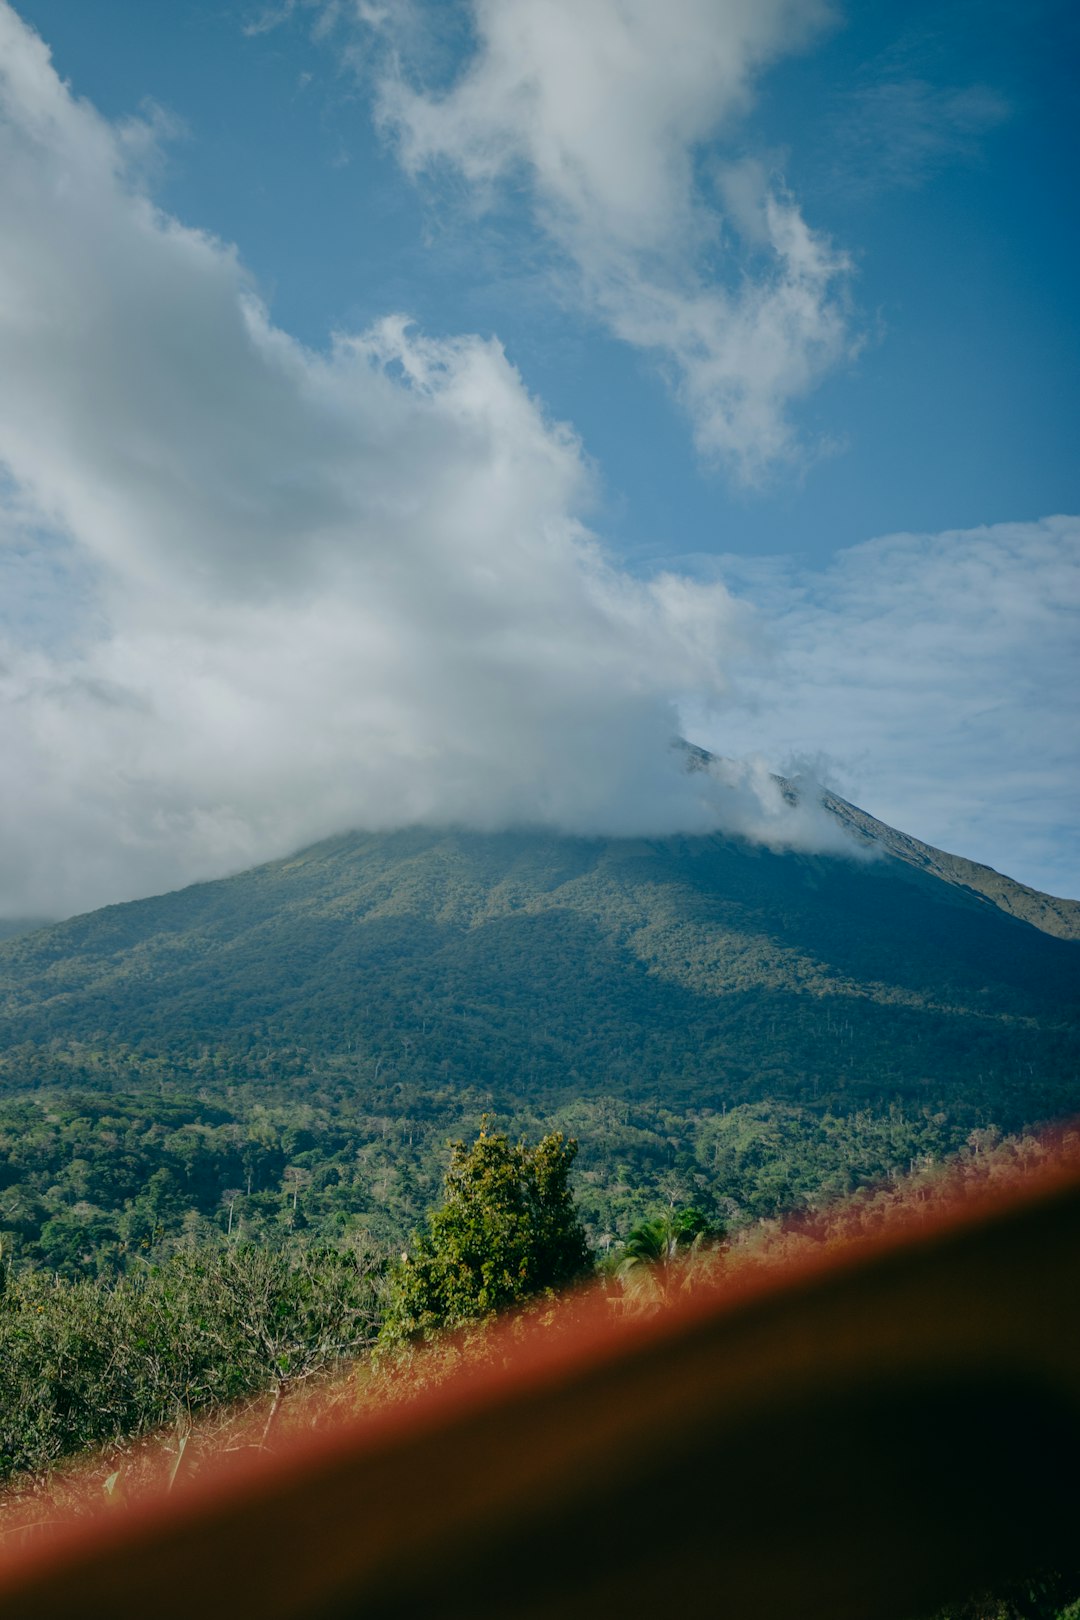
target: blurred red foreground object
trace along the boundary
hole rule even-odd
[[[281,1620],[405,1617],[720,1615],[736,1620],[906,1620],[970,1589],[1078,1558],[1080,1486],[1080,1174],[1056,1174],[865,1245],[697,1295],[675,1310],[631,1325],[612,1323],[604,1301],[593,1300],[572,1332],[507,1341],[505,1363],[465,1375],[381,1416],[300,1441],[253,1466],[90,1524],[73,1525],[0,1565],[0,1613],[24,1620],[173,1620],[226,1616]]]

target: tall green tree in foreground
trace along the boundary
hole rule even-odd
[[[578,1143],[557,1133],[545,1136],[534,1149],[483,1128],[471,1147],[460,1141],[452,1144],[442,1207],[428,1215],[428,1231],[417,1234],[410,1252],[402,1256],[382,1337],[385,1343],[412,1340],[445,1329],[488,1320],[509,1307],[561,1289],[587,1272],[592,1260],[568,1182]]]

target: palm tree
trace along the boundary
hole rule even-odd
[[[684,1289],[691,1283],[691,1274],[683,1263],[691,1256],[720,1242],[725,1231],[698,1208],[689,1207],[681,1210],[671,1210],[657,1218],[640,1223],[629,1235],[614,1270],[625,1292],[639,1303],[659,1305],[667,1302],[677,1274]]]

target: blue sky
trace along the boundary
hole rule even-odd
[[[231,868],[357,821],[538,819],[576,830],[629,831],[719,823],[795,844],[823,834],[779,825],[759,768],[810,759],[843,792],[904,829],[1060,893],[1080,893],[1074,702],[1078,541],[1075,93],[1078,25],[1068,4],[821,5],[817,0],[627,0],[448,3],[141,4],[136,0],[23,0],[2,12],[12,62],[3,89],[18,240],[0,273],[0,349],[13,399],[0,413],[10,757],[20,768],[0,910],[68,910]],[[744,765],[727,808],[689,802],[650,753],[676,709],[685,730]],[[224,311],[254,297],[260,314],[241,340]],[[96,311],[94,331],[63,338],[67,308]],[[294,667],[286,690],[265,647],[276,638]],[[416,532],[388,526],[423,489]],[[147,444],[134,460],[115,449],[134,422]],[[27,798],[37,807],[33,851],[17,832]]]

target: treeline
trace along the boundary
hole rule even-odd
[[[0,1245],[10,1260],[68,1278],[128,1275],[185,1247],[236,1241],[293,1249],[346,1246],[355,1239],[398,1248],[439,1196],[448,1139],[473,1137],[484,1114],[513,1138],[559,1131],[580,1143],[576,1197],[590,1242],[601,1255],[616,1249],[635,1225],[666,1207],[695,1205],[729,1226],[823,1206],[862,1187],[877,1185],[944,1157],[995,1129],[970,1111],[905,1110],[837,1112],[765,1103],[684,1111],[610,1096],[576,1100],[552,1109],[511,1105],[489,1093],[420,1092],[399,1085],[357,1094],[325,1087],[299,1102],[284,1089],[203,1086],[200,1095],[177,1095],[169,1088],[131,1092],[46,1090],[0,1100]]]

